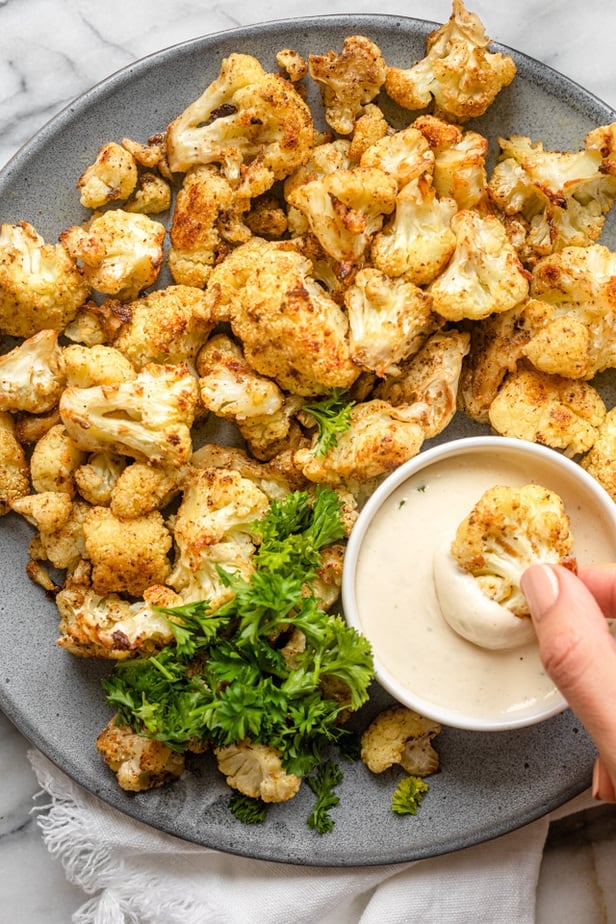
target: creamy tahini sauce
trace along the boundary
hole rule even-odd
[[[534,461],[532,473],[521,465],[506,460],[496,453],[474,456],[472,463],[462,455],[435,463],[407,480],[388,497],[369,525],[360,547],[356,581],[356,596],[362,630],[372,642],[377,659],[394,678],[434,705],[484,718],[515,719],[540,702],[547,707],[561,698],[542,667],[535,641],[506,651],[484,649],[458,636],[441,615],[433,578],[434,548],[451,536],[487,488],[499,484],[517,487],[534,481],[560,494],[570,519],[574,543],[573,553],[580,564],[616,560],[616,550],[609,524],[601,519],[591,501],[567,473],[556,472],[546,462]]]

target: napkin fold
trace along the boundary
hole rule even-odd
[[[205,848],[162,833],[122,814],[76,784],[38,751],[27,754],[42,791],[37,797],[37,820],[47,849],[62,862],[67,879],[91,896],[72,916],[73,924],[303,924],[467,924],[471,920],[476,924],[532,924],[535,919],[536,888],[550,815],[502,837],[449,854],[420,861],[384,866],[345,868],[304,867],[245,858]],[[590,796],[585,793],[557,812],[555,818],[590,806]]]

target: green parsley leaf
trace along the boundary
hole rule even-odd
[[[233,815],[240,821],[247,824],[258,824],[264,822],[267,814],[268,805],[261,800],[249,797],[239,793],[234,793],[231,798],[229,804],[229,808]]]
[[[307,819],[307,825],[321,834],[327,833],[333,829],[334,822],[330,815],[329,810],[339,804],[340,799],[332,790],[343,780],[343,774],[339,766],[330,759],[320,764],[314,776],[306,777],[306,781],[317,798],[314,808]]]
[[[348,430],[351,424],[351,410],[355,402],[348,399],[347,393],[341,389],[333,389],[329,395],[318,401],[303,405],[302,409],[307,412],[315,419],[318,434],[315,455],[320,456],[325,455],[329,450],[337,445],[339,436]]]
[[[429,789],[428,785],[422,778],[415,776],[410,776],[405,778],[401,781],[393,795],[391,805],[392,810],[397,814],[410,814],[415,815],[421,803],[423,796]]]

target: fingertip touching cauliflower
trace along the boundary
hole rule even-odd
[[[75,316],[79,307],[86,301],[91,291],[91,286],[74,259],[62,243],[54,245],[46,243],[31,224],[23,221],[16,225],[4,224],[0,227],[0,331],[16,337],[29,337],[45,329],[62,330]]]
[[[606,410],[605,403],[595,388],[588,383],[546,374],[533,369],[523,367],[508,376],[490,406],[488,414],[490,424],[499,435],[523,439],[563,450],[568,457],[589,451],[596,439],[599,427],[605,418]]]
[[[456,321],[466,318],[475,320],[484,318],[491,314],[512,308],[527,297],[529,289],[528,275],[524,270],[502,224],[496,217],[488,215],[484,217],[471,210],[459,210],[452,219],[451,227],[456,237],[455,250],[446,268],[430,285],[428,289],[433,298],[434,310],[447,320]]]
[[[426,43],[426,56],[408,69],[390,66],[387,70],[385,89],[389,96],[402,107],[413,110],[423,109],[434,101],[436,114],[453,122],[463,122],[483,115],[500,91],[512,81],[516,73],[515,63],[509,55],[488,52],[490,41],[478,16],[466,10],[461,0],[453,0],[452,13],[449,20],[428,36]]]
[[[9,512],[14,501],[30,493],[30,485],[29,468],[24,449],[16,437],[14,420],[10,414],[0,411],[0,517]]]
[[[323,55],[309,54],[309,70],[311,76],[319,86],[325,109],[325,120],[339,135],[351,135],[356,120],[361,113],[364,106],[372,101],[378,94],[385,81],[387,67],[380,50],[376,44],[365,36],[356,35],[345,38],[342,49],[339,54],[331,50]]]
[[[497,485],[487,489],[468,515],[458,527],[450,550],[459,567],[474,577],[484,594],[520,617],[530,616],[528,605],[520,586],[520,578],[528,566],[539,562],[575,566],[570,556],[574,541],[570,529],[570,522],[562,500],[555,492],[540,485],[531,483],[520,487]]]
[[[168,163],[172,172],[184,172],[196,164],[220,164],[224,173],[240,194],[251,198],[268,190],[276,180],[282,180],[308,159],[313,142],[313,126],[311,112],[291,83],[279,75],[265,72],[258,60],[247,54],[233,53],[222,61],[219,74],[199,98],[189,105],[166,129],[166,147]]]
[[[135,189],[138,179],[138,169],[134,158],[128,150],[116,142],[109,142],[100,149],[93,164],[88,167],[80,177],[77,183],[80,193],[80,202],[85,208],[98,209],[114,201],[128,199]]]
[[[133,381],[82,388],[70,386],[63,392],[60,403],[60,413],[66,430],[77,445],[86,452],[107,451],[128,455],[138,459],[170,465],[180,465],[188,460],[192,451],[191,429],[198,399],[198,388],[196,380],[184,363],[171,365],[148,363]]]
[[[270,746],[244,739],[237,743],[215,748],[214,751],[219,769],[226,777],[227,785],[245,795],[269,803],[286,802],[297,794],[301,785],[301,778],[294,774],[287,773],[283,768],[279,752]]]
[[[380,712],[371,722],[361,736],[361,758],[372,773],[379,774],[395,765],[400,765],[409,775],[425,776],[438,772],[440,763],[439,756],[431,742],[442,731],[439,723],[427,718],[404,706],[396,704]]]
[[[23,411],[36,414],[47,412],[57,405],[64,383],[64,376],[62,368],[62,351],[58,343],[58,331],[49,329],[40,331],[22,342],[7,353],[0,356],[0,411]]]
[[[139,213],[131,213],[121,209],[113,209],[94,216],[86,227],[72,226],[61,233],[60,240],[73,259],[79,262],[89,286],[99,292],[127,300],[134,298],[144,289],[153,284],[158,277],[163,260],[163,242],[166,232],[163,224]]]
[[[116,724],[115,719],[111,719],[96,740],[96,748],[105,762],[115,774],[119,785],[123,790],[133,792],[147,791],[179,778],[184,770],[184,755],[161,742],[136,734],[127,726]]]

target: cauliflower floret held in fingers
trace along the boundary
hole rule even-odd
[[[184,755],[161,742],[136,734],[130,727],[117,724],[113,718],[99,735],[96,741],[96,747],[105,762],[115,774],[119,785],[124,791],[137,792],[146,791],[173,781],[181,776],[184,770]]]
[[[394,705],[379,713],[371,722],[361,736],[361,758],[372,773],[379,774],[396,765],[400,765],[409,774],[423,777],[438,772],[440,763],[439,756],[431,743],[433,738],[441,732],[441,725],[402,705]]]
[[[112,295],[124,300],[136,298],[139,293],[157,280],[164,259],[163,244],[166,231],[163,224],[144,215],[127,212],[121,209],[113,209],[94,216],[86,227],[72,226],[61,233],[60,240],[73,259],[78,262],[90,287],[103,294]]]
[[[597,439],[598,429],[605,418],[606,406],[598,391],[590,384],[540,372],[531,368],[520,367],[517,372],[508,375],[490,406],[488,414],[491,426],[500,435],[527,440],[562,450],[567,456],[572,457],[588,451]]]
[[[286,772],[283,768],[279,752],[267,745],[244,739],[237,743],[215,748],[214,752],[218,764],[218,768],[226,777],[226,784],[244,795],[270,803],[286,802],[297,794],[301,785],[301,777]]]
[[[325,109],[325,120],[339,135],[351,135],[356,120],[361,113],[364,106],[372,101],[378,94],[385,81],[387,66],[378,46],[367,37],[359,35],[346,37],[340,54],[331,50],[324,55],[309,54],[309,68],[311,76],[319,86]]]
[[[479,17],[466,9],[461,0],[453,0],[452,13],[449,20],[428,36],[426,43],[426,56],[408,69],[390,66],[387,70],[385,89],[389,96],[402,107],[413,110],[423,109],[434,102],[436,114],[453,122],[463,122],[483,115],[500,91],[512,82],[517,69],[512,58],[499,52],[493,53],[488,50],[490,40]]]
[[[16,437],[15,432],[15,422],[11,415],[5,412],[0,412],[0,517],[9,512],[14,501],[29,494],[31,489],[30,485],[29,468],[24,449]]]
[[[4,224],[0,227],[0,332],[17,337],[29,337],[45,329],[60,331],[75,317],[79,308],[90,295],[92,286],[67,249],[62,243],[54,245],[46,243],[31,224],[23,221],[16,225]]]
[[[531,641],[535,635],[528,605],[520,586],[520,578],[528,566],[538,563],[560,564],[575,571],[576,563],[571,556],[573,541],[569,519],[562,500],[555,492],[538,484],[531,483],[518,487],[496,485],[486,490],[457,529],[453,540],[435,551],[434,576],[438,599],[444,618],[459,635],[482,647],[493,649],[513,648]]]
[[[308,159],[313,142],[313,125],[310,110],[291,83],[278,74],[267,73],[256,58],[246,54],[233,53],[222,61],[219,74],[199,98],[192,103],[168,126],[166,133],[166,147],[168,163],[172,172],[184,172],[196,164],[220,164],[224,174],[233,184],[240,196],[254,197],[268,190],[277,181],[285,178]]]
[[[109,142],[100,149],[93,164],[86,169],[77,182],[80,193],[80,202],[86,208],[97,209],[116,201],[128,199],[133,192],[138,182],[138,168],[133,155],[125,148],[116,142]]]
[[[191,431],[198,399],[198,388],[196,380],[185,364],[170,365],[150,363],[144,367],[133,381],[85,388],[68,387],[63,393],[60,403],[60,413],[67,431],[78,447],[89,452],[110,451],[161,464],[180,465],[188,460],[192,452]]]
[[[0,357],[0,411],[22,411],[37,414],[47,412],[56,406],[65,383],[62,365],[62,351],[58,343],[58,332],[54,330],[41,330]]]

